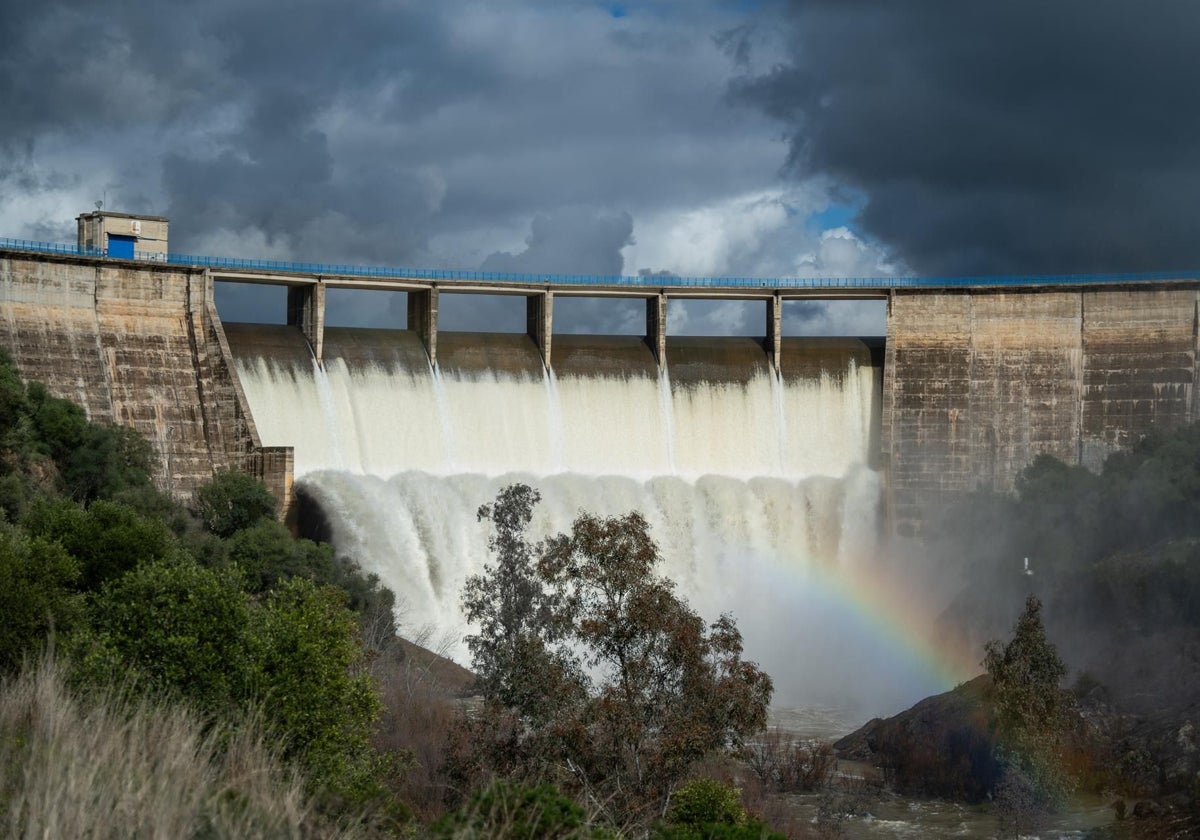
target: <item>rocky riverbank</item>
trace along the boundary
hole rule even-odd
[[[1117,701],[1101,684],[1086,679],[1072,692],[1073,708],[1064,761],[1080,792],[1110,802],[1114,826],[1092,836],[1143,838],[1200,838],[1200,726],[1200,702],[1153,710],[1142,708],[1135,711]],[[877,768],[887,786],[903,796],[979,804],[992,797],[1002,769],[996,759],[997,734],[991,710],[991,680],[986,674],[939,695],[924,699],[904,712],[885,719],[875,719],[833,744],[838,759],[863,763]]]

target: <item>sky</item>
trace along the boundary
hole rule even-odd
[[[584,0],[352,0],[206,0],[202,3],[75,0],[0,1],[0,236],[72,242],[75,216],[102,201],[109,210],[170,216],[172,252],[397,266],[574,273],[793,276],[943,275],[1200,269],[1195,221],[1200,215],[1200,62],[1193,56],[1200,6],[1187,0],[948,3],[937,0],[631,0],[619,3]],[[675,334],[759,334],[763,304],[672,302],[668,329]],[[879,334],[882,307],[791,303],[784,310],[787,334]],[[443,304],[444,329],[523,328],[519,301],[463,296]],[[645,320],[636,306],[587,300],[562,307],[556,330],[625,333]],[[330,323],[395,326],[404,316],[401,296],[341,293],[330,298]],[[282,318],[276,291],[223,286],[219,303],[226,319]]]

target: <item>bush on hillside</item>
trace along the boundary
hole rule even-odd
[[[747,816],[741,802],[739,790],[706,776],[688,782],[678,788],[672,795],[667,818],[670,823],[695,826],[711,823],[742,824],[746,821]]]
[[[141,515],[129,507],[105,500],[94,501],[86,510],[66,499],[43,499],[36,502],[22,523],[31,534],[56,541],[83,564],[81,584],[87,590],[97,590],[101,585],[142,564],[165,559],[178,554],[177,542],[170,530],[161,520]]]
[[[223,538],[229,537],[238,531],[256,524],[265,519],[274,519],[279,503],[261,481],[243,472],[235,470],[223,470],[217,472],[211,482],[199,488],[196,493],[196,512],[209,531]]]
[[[353,817],[364,804],[392,823],[406,815],[403,806],[389,800],[389,787],[403,767],[398,757],[373,750],[369,735],[379,708],[378,693],[368,674],[359,624],[393,629],[391,594],[327,547],[294,538],[275,519],[275,501],[259,481],[240,473],[222,472],[197,493],[202,520],[150,486],[148,446],[134,431],[90,424],[79,407],[51,397],[43,385],[24,386],[0,350],[0,512],[0,602],[0,671],[13,672],[27,656],[45,646],[52,633],[76,684],[96,693],[115,683],[129,686],[142,697],[179,699],[215,731],[255,713],[285,759],[302,769],[310,793],[319,793],[322,807]],[[174,836],[193,836],[190,831],[165,832]],[[10,803],[0,791],[0,811]]]
[[[247,698],[250,662],[247,638],[252,608],[235,571],[204,568],[192,562],[149,561],[104,585],[92,605],[92,623],[101,646],[111,649],[123,670],[128,669],[150,689],[176,692],[206,714],[227,714]]]
[[[345,605],[345,594],[302,578],[291,578],[269,593],[261,609],[256,611],[249,629],[248,646],[251,651],[250,695],[261,704],[267,725],[285,738],[286,753],[298,759],[319,788],[326,789],[351,802],[365,802],[385,796],[381,781],[401,772],[397,757],[382,756],[371,747],[371,730],[381,711],[380,701],[365,666],[364,652],[358,637],[356,616]]]
[[[443,840],[605,840],[619,836],[602,826],[591,824],[583,808],[551,785],[523,786],[499,780],[479,792],[465,806],[434,823],[431,834]]]
[[[37,656],[53,634],[69,635],[79,629],[85,619],[83,598],[77,588],[81,572],[79,562],[56,543],[29,536],[9,526],[0,526],[0,669],[0,673],[14,673],[26,658]]]

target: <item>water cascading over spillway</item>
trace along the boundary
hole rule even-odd
[[[487,525],[476,521],[476,510],[514,480],[529,483],[543,495],[533,523],[537,535],[564,531],[581,509],[605,516],[638,509],[646,518],[665,558],[662,570],[707,620],[730,610],[745,634],[747,653],[773,674],[781,702],[828,701],[873,694],[889,704],[926,690],[921,677],[882,666],[864,687],[854,630],[839,627],[837,606],[815,582],[847,566],[870,561],[878,532],[879,478],[868,466],[878,429],[881,371],[867,352],[825,354],[806,370],[779,378],[769,371],[760,346],[748,339],[722,339],[718,351],[681,339],[668,351],[670,378],[659,373],[646,346],[633,339],[555,338],[556,373],[547,375],[525,336],[441,334],[438,370],[432,370],[416,337],[404,331],[328,330],[323,367],[315,365],[295,329],[229,324],[229,338],[261,438],[268,445],[294,445],[296,483],[325,513],[337,551],[350,555],[397,593],[406,630],[434,629],[434,638],[459,638],[466,630],[459,604],[462,583],[487,562]],[[465,664],[465,646],[457,642],[451,652]]]

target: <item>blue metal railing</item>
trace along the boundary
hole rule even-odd
[[[544,286],[602,286],[652,289],[661,288],[872,289],[1021,286],[1099,284],[1164,281],[1195,281],[1200,278],[1200,272],[1161,272],[1053,275],[966,276],[962,277],[790,277],[774,278],[752,277],[693,277],[669,275],[578,275],[434,269],[421,269],[262,260],[190,255],[136,252],[135,259],[183,266],[291,274],[436,281],[499,282]],[[20,239],[0,238],[0,249],[88,257],[107,257],[104,249]]]

